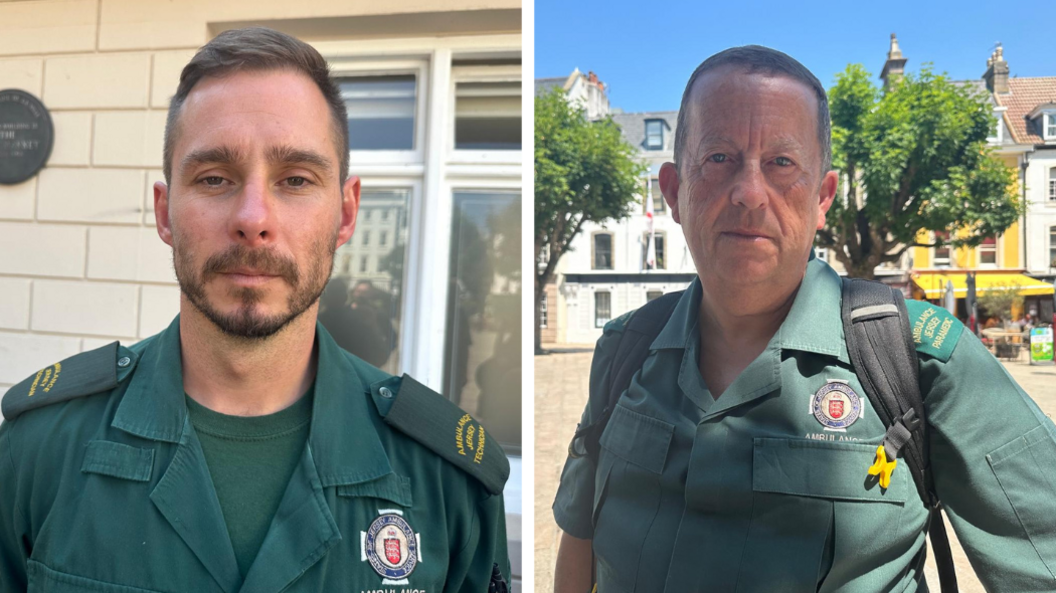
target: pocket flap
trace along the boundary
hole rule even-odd
[[[621,458],[658,474],[662,473],[675,426],[664,421],[637,413],[623,406],[617,405],[600,440],[602,446]]]
[[[892,476],[890,486],[885,492],[867,472],[875,459],[876,445],[803,439],[769,438],[754,438],[753,491],[837,499],[899,503],[905,503],[910,492],[917,494],[911,473],[904,466],[906,461],[901,458]]]
[[[95,473],[128,480],[145,482],[149,481],[151,477],[154,454],[154,449],[145,449],[108,441],[95,440],[88,443],[81,469],[82,473]]]
[[[409,478],[391,473],[370,481],[354,484],[340,485],[336,488],[338,495],[349,497],[372,497],[391,501],[405,508],[412,507],[411,482]]]

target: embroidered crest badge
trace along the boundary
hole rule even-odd
[[[419,537],[401,515],[394,512],[386,512],[377,517],[363,535],[363,547],[364,559],[368,561],[374,570],[392,584],[407,578],[414,570],[421,558]]]
[[[844,381],[830,380],[812,396],[810,410],[814,417],[828,430],[842,431],[854,423],[863,415],[863,405],[860,396]]]

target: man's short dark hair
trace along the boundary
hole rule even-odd
[[[337,153],[340,159],[339,176],[342,186],[347,177],[349,163],[347,111],[338,86],[330,76],[328,64],[315,48],[289,35],[265,27],[250,27],[224,31],[201,48],[182,71],[177,91],[170,103],[165,130],[163,171],[166,183],[171,185],[172,162],[174,147],[179,131],[179,116],[183,104],[196,84],[206,77],[222,77],[236,72],[253,71],[286,70],[303,73],[313,81],[322,93],[329,107]]]
[[[822,163],[822,175],[831,168],[831,124],[826,92],[819,79],[798,61],[784,53],[770,48],[756,45],[750,45],[727,49],[713,55],[700,64],[690,77],[684,91],[677,121],[674,151],[674,160],[676,168],[681,176],[681,155],[687,134],[686,123],[689,102],[693,87],[699,77],[710,70],[729,65],[743,68],[748,74],[757,73],[788,77],[807,85],[814,93],[818,102],[817,121],[817,131]]]

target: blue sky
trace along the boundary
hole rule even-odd
[[[535,0],[535,77],[567,76],[577,66],[584,73],[592,69],[609,87],[610,104],[627,112],[677,110],[687,77],[704,58],[727,47],[755,43],[769,46],[790,54],[812,70],[827,88],[848,63],[861,63],[876,77],[882,71],[892,32],[896,33],[910,72],[914,72],[926,61],[957,79],[980,78],[986,67],[986,60],[999,40],[1013,76],[1056,76],[1056,46],[1052,44],[1056,10],[1042,8],[1043,2],[965,0],[960,2],[846,0],[842,2],[710,1],[613,1]]]

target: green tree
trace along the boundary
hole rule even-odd
[[[642,189],[642,177],[647,167],[635,159],[636,149],[624,140],[617,125],[609,118],[593,121],[588,120],[583,109],[568,102],[559,89],[535,98],[535,216],[534,255],[537,263],[535,278],[535,352],[541,351],[541,306],[545,285],[550,281],[560,257],[570,249],[570,244],[587,222],[602,223],[608,220],[626,218]]]
[[[1020,285],[1014,283],[1010,284],[999,284],[979,293],[978,297],[978,306],[990,316],[997,317],[1006,323],[1012,320],[1012,309],[1018,309],[1022,310],[1024,301]]]
[[[841,187],[815,244],[830,249],[853,277],[872,278],[875,266],[896,261],[913,246],[977,246],[983,239],[1001,234],[1022,214],[1022,206],[1015,191],[1015,173],[994,157],[986,141],[994,122],[990,100],[965,85],[956,84],[926,65],[918,75],[906,75],[883,93],[872,83],[870,74],[860,65],[853,64],[840,74],[829,94],[833,133],[833,167],[840,172]],[[935,242],[917,240],[922,231],[940,231]]]

